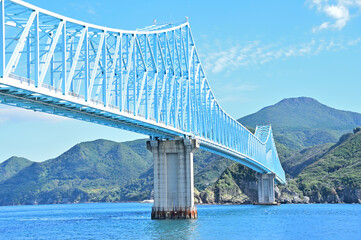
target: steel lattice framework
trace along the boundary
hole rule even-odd
[[[39,8],[18,0],[1,0],[0,12],[0,99],[1,103],[102,124],[145,134],[155,138],[173,139],[178,137],[199,139],[202,148],[241,163],[261,173],[275,173],[278,183],[285,183],[285,175],[279,160],[270,126],[257,127],[254,135],[223,110],[211,90],[195,46],[189,23],[155,25],[135,31],[127,31],[97,26],[65,17]]]

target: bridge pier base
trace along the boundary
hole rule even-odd
[[[261,205],[276,205],[275,196],[274,184],[275,174],[269,173],[271,174],[262,174],[258,173],[257,175],[258,181],[258,204]]]
[[[199,148],[199,144],[196,140],[182,139],[177,140],[151,140],[147,142],[147,149],[153,153],[154,167],[154,203],[151,216],[152,219],[197,219],[197,211],[194,205],[194,185],[193,162],[193,152]]]

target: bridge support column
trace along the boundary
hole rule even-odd
[[[275,174],[262,174],[258,173],[257,175],[258,179],[258,204],[263,205],[273,205],[277,204],[275,201],[275,197],[274,184]]]
[[[197,140],[181,139],[179,140],[151,140],[147,142],[147,148],[153,153],[154,167],[154,203],[151,216],[152,219],[193,219],[197,218],[197,211],[194,205],[194,186],[193,163],[193,153],[199,146]]]

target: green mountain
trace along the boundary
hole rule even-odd
[[[336,144],[324,144],[304,149],[286,160],[284,163],[285,172],[295,178],[289,178],[287,186],[278,186],[276,193],[279,202],[288,203],[361,203],[361,128],[355,128],[354,133],[349,133],[342,136]],[[228,167],[221,175],[217,181],[199,194],[200,201],[204,203],[248,203],[257,201],[256,188],[257,184],[254,172],[236,163]]]
[[[110,196],[116,195],[114,201],[133,196],[120,196],[116,194],[120,192],[124,195],[133,193],[130,188],[129,192],[120,190],[128,184],[134,188],[134,182],[139,181],[139,176],[148,170],[152,164],[152,156],[144,157],[133,151],[129,145],[135,146],[144,142],[144,140],[138,140],[134,142],[126,144],[118,143],[106,140],[97,140],[97,141],[81,143],[76,145],[66,152],[58,157],[44,162],[35,162],[24,168],[15,175],[0,183],[0,204],[5,205],[43,203],[55,203],[85,201],[104,201]]]
[[[234,204],[247,203],[254,203],[257,199],[258,193],[256,181],[255,172],[252,170],[237,163],[233,163],[221,174],[217,181],[202,192],[199,195],[200,202],[211,204],[218,203],[230,203]]]
[[[306,147],[332,142],[335,143],[341,135],[352,130],[355,127],[361,125],[361,114],[352,112],[339,110],[332,108],[320,103],[315,99],[303,97],[291,98],[285,99],[271,106],[266,107],[255,113],[237,120],[246,126],[255,127],[256,125],[271,124],[277,141],[289,148],[300,150]]]
[[[33,162],[27,159],[19,157],[16,157],[14,156],[5,161],[1,163],[0,164],[0,182],[12,177],[25,168],[32,164]]]
[[[0,205],[35,204],[67,203],[80,202],[101,202],[134,201],[149,199],[153,188],[153,162],[152,155],[146,148],[146,139],[120,143],[104,140],[99,140],[81,143],[76,145],[58,157],[42,162],[32,162],[25,159],[14,157],[0,164],[0,171],[2,179],[0,183]],[[227,168],[231,161],[217,156],[213,154],[199,150],[194,156],[194,170],[196,182],[196,188],[203,190],[214,183],[222,172]]]
[[[354,203],[361,202],[361,130],[356,128],[354,134],[347,134],[340,138],[339,142],[333,146],[322,156],[316,161],[305,168],[290,184],[298,187],[304,196],[308,196],[312,202],[339,202]]]
[[[282,165],[286,173],[288,173],[291,177],[295,177],[304,169],[311,164],[318,160],[322,155],[326,153],[333,144],[331,143],[325,143],[327,144],[323,144],[310,147],[304,149],[300,151],[295,153],[291,156],[287,158],[282,161]]]
[[[219,156],[209,152],[201,150],[197,150],[194,154],[194,182],[195,188],[201,191],[216,182],[219,177],[224,170],[230,165],[235,162]]]
[[[337,110],[326,106],[311,98],[294,98],[284,100],[274,105],[263,109],[256,113],[238,120],[252,130],[257,124],[265,124],[272,122],[279,156],[287,175],[290,179],[288,185],[279,189],[276,194],[280,202],[357,202],[361,197],[359,162],[361,158],[359,151],[360,136],[359,129],[355,129],[355,133],[343,135],[337,143],[337,137],[360,123],[360,114]],[[13,157],[0,164],[0,205],[65,203],[82,202],[103,202],[138,201],[151,198],[153,187],[153,165],[152,155],[146,148],[146,139],[120,143],[104,140],[99,140],[77,144],[59,157],[42,162],[34,162],[21,158]],[[194,155],[194,172],[197,201],[207,203],[250,203],[256,200],[256,180],[254,172],[234,162],[205,151],[197,150]]]
[[[289,180],[288,186],[281,186],[276,195],[279,201],[284,203],[321,202],[361,202],[361,191],[358,167],[358,163],[355,159],[361,159],[359,155],[361,141],[358,134],[359,128],[355,128],[355,133],[342,134],[349,132],[356,126],[361,125],[361,114],[333,109],[311,98],[300,97],[296,98],[285,99],[274,105],[264,108],[258,112],[237,120],[249,128],[254,128],[259,125],[272,123],[279,156]],[[250,172],[239,164],[233,164],[226,169],[215,183],[209,186],[199,194],[199,201],[205,203],[247,203],[257,201],[254,193],[256,182],[254,173]]]

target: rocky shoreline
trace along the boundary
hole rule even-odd
[[[313,196],[303,196],[296,192],[284,187],[278,188],[276,185],[275,192],[276,202],[283,204],[361,204],[361,189],[352,189],[348,188],[344,189],[339,189],[327,195],[323,196],[316,194]],[[200,193],[199,192],[195,193],[195,203],[198,204],[212,205],[235,204],[253,204],[257,202],[257,193],[246,195],[242,193],[230,194],[230,192],[220,195],[223,197],[216,198],[214,192],[207,190]]]

